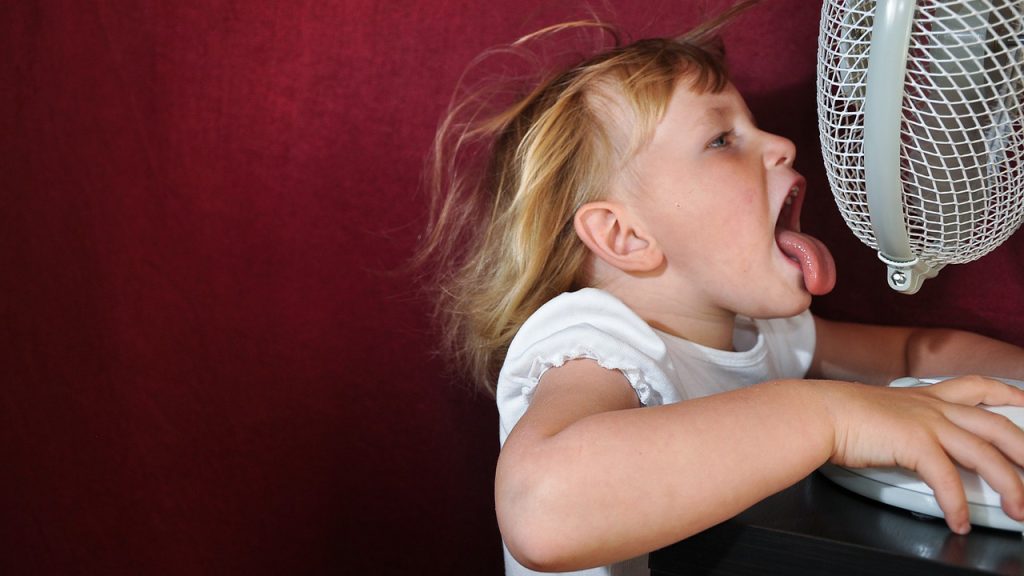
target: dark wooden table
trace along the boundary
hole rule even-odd
[[[730,521],[654,553],[649,557],[653,576],[718,575],[738,576],[863,575],[875,576],[1024,575],[1024,538],[1018,533],[975,527],[969,535],[959,536],[950,532],[941,520],[922,517],[878,503],[847,491],[816,473],[800,483],[764,501]]]

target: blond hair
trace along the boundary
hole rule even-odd
[[[750,0],[738,4],[704,25],[678,38],[646,39],[622,46],[615,28],[599,21],[576,22],[548,28],[518,40],[511,49],[565,30],[594,29],[606,32],[614,39],[614,46],[544,81],[503,110],[483,117],[477,102],[471,98],[453,104],[437,132],[430,169],[434,201],[428,230],[418,260],[439,265],[437,307],[445,348],[456,363],[481,386],[493,394],[496,377],[511,339],[530,315],[555,295],[587,286],[587,250],[575,233],[572,220],[579,205],[604,198],[636,149],[648,140],[679,82],[685,78],[696,92],[720,92],[729,81],[720,44],[715,34],[733,16],[758,1]]]

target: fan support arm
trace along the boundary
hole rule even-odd
[[[873,24],[867,73],[864,109],[864,161],[867,198],[871,223],[878,246],[878,256],[887,266],[887,280],[892,289],[908,294],[917,292],[924,280],[935,276],[941,268],[921,261],[912,253],[902,205],[903,187],[900,175],[900,155],[903,90],[912,21],[917,0],[877,0]]]

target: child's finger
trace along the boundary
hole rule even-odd
[[[972,405],[985,404],[991,406],[1000,406],[1005,405],[1024,406],[1024,390],[995,379],[974,375],[955,378],[932,385],[926,388],[937,397],[948,402],[965,405]]]
[[[946,416],[952,423],[990,443],[1012,461],[1024,467],[1024,431],[1006,417],[983,409],[963,406],[952,406],[946,411]]]
[[[940,445],[929,443],[919,447],[917,463],[908,467],[914,470],[921,476],[922,480],[932,488],[937,502],[944,515],[947,524],[951,530],[959,534],[965,534],[970,531],[969,514],[966,497],[960,476],[955,466]]]
[[[1024,515],[1024,486],[1016,468],[999,449],[984,438],[963,428],[954,427],[942,433],[941,441],[947,453],[962,466],[979,474],[1001,497],[1002,508],[1010,516],[1021,520]]]

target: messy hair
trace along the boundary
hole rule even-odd
[[[759,0],[746,0],[680,37],[641,40],[623,45],[616,27],[600,21],[573,22],[543,29],[519,40],[508,49],[516,50],[560,32],[590,29],[607,35],[614,45],[540,82],[503,109],[485,115],[477,99],[454,100],[437,133],[429,167],[433,201],[430,221],[418,259],[437,266],[437,312],[445,349],[457,366],[491,394],[509,344],[525,320],[546,302],[561,293],[588,286],[587,249],[574,233],[573,217],[580,205],[608,197],[614,183],[626,173],[630,158],[650,138],[680,81],[698,93],[719,92],[729,83],[718,32],[734,16]]]

